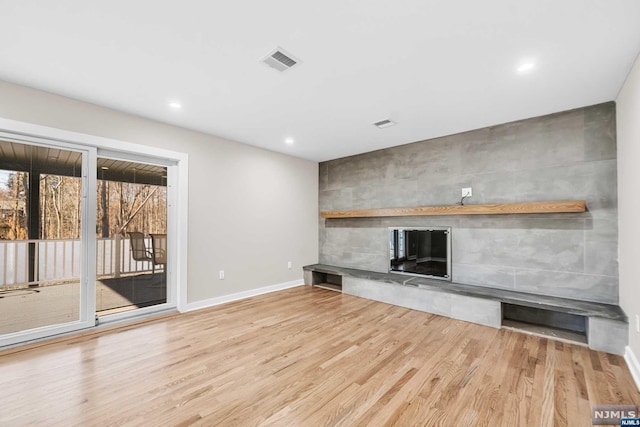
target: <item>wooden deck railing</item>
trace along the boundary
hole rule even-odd
[[[18,240],[14,241],[0,240],[0,288],[5,287],[21,286],[79,279],[80,275],[81,252],[79,239],[66,239],[64,240]],[[135,261],[130,256],[129,239],[103,238],[98,238],[96,254],[96,273],[98,277],[140,272],[151,271],[151,263]],[[29,280],[29,244],[35,245],[34,271],[35,275],[34,280]],[[151,247],[150,237],[147,246]]]

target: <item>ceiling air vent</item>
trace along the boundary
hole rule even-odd
[[[278,47],[261,60],[262,62],[271,67],[277,70],[282,72],[287,70],[301,63],[301,61],[283,49]]]
[[[389,119],[386,119],[373,123],[376,127],[380,128],[380,129],[396,125],[396,123]]]

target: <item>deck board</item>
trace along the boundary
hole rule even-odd
[[[75,321],[79,320],[80,298],[80,282],[69,282],[65,283],[11,290],[4,290],[0,287],[0,335],[30,329]],[[161,273],[153,274],[140,274],[124,276],[119,278],[101,278],[96,283],[96,309],[99,315],[138,308],[166,301],[166,277]]]

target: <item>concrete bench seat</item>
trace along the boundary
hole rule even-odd
[[[340,278],[343,293],[489,326],[499,328],[503,326],[503,304],[585,317],[586,323],[586,340],[589,347],[598,350],[619,354],[623,354],[627,342],[628,320],[622,309],[617,305],[519,292],[501,289],[491,288],[392,273],[383,273],[339,267],[321,264],[303,266],[305,285],[316,285],[326,280],[327,276]]]

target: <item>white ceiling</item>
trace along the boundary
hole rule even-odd
[[[340,0],[306,1],[295,0],[173,1],[0,0],[0,79],[13,82],[308,159],[320,161],[588,105],[614,100],[640,49],[640,0],[470,0],[448,1],[424,0]],[[258,61],[278,45],[304,61],[301,65],[281,74]],[[380,130],[371,124],[388,117],[399,125]],[[529,60],[537,64],[529,73],[517,74],[516,67]],[[184,106],[177,112],[167,106],[175,99]],[[295,138],[292,145],[284,144],[287,137]]]

